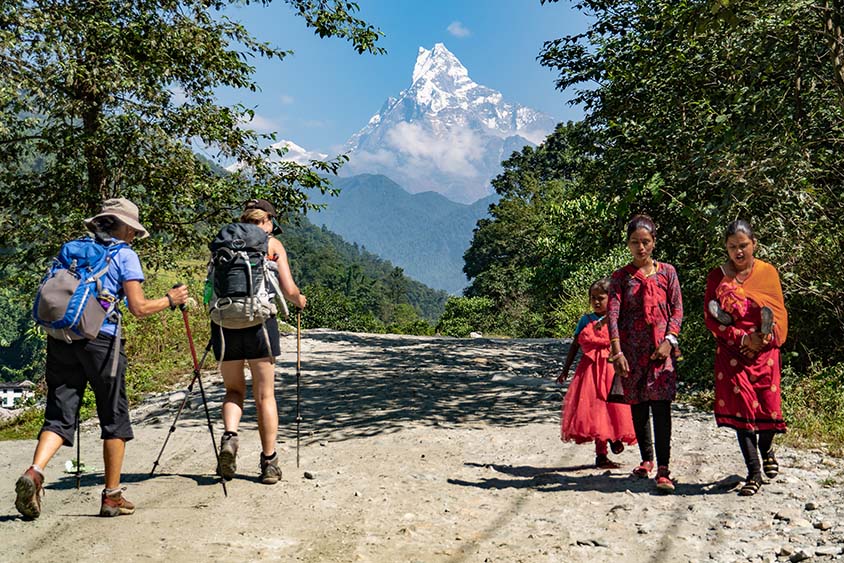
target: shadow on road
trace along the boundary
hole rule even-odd
[[[303,445],[325,439],[336,441],[397,432],[409,423],[439,426],[486,424],[513,426],[548,420],[560,407],[560,394],[553,380],[569,345],[558,340],[442,339],[369,335],[314,331],[303,334],[303,348],[310,341],[320,342],[317,351],[302,356],[300,385],[302,425],[301,436]],[[296,377],[294,361],[278,362],[276,395],[279,407],[280,435],[284,440],[296,440]],[[200,426],[206,424],[199,391],[196,385],[190,399],[192,407],[182,412],[178,425]],[[224,392],[220,384],[209,385],[203,377],[213,423],[219,425],[221,404]],[[169,425],[175,415],[175,405],[146,414],[145,419],[157,418],[159,423]],[[256,415],[253,401],[249,398],[245,405],[243,424],[255,423]],[[295,336],[288,336],[282,344],[285,350],[295,349]]]
[[[475,481],[456,479],[448,479],[449,484],[482,489],[532,489],[543,492],[577,491],[575,492],[594,491],[602,493],[644,493],[661,494],[655,488],[652,480],[636,478],[625,472],[601,471],[590,465],[585,465],[566,467],[543,467],[485,464],[469,462],[465,466],[476,467],[485,472],[491,470],[509,477],[491,476],[484,476]],[[675,495],[695,496],[731,493],[742,478],[735,474],[715,482],[676,483]],[[581,471],[592,471],[592,474],[573,474]]]

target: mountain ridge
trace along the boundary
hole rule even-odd
[[[332,184],[341,191],[337,197],[314,194],[313,202],[326,204],[325,208],[310,215],[311,222],[322,225],[346,239],[361,245],[367,250],[403,268],[408,276],[436,289],[443,289],[453,294],[460,294],[468,282],[462,272],[464,252],[469,245],[477,220],[486,215],[489,204],[498,199],[494,194],[470,204],[455,202],[436,192],[411,193],[387,176],[375,174],[362,174],[354,176],[338,178]]]

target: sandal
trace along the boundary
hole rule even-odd
[[[713,299],[708,302],[707,309],[710,315],[722,325],[730,325],[733,323],[733,319],[731,315],[722,309],[718,301]]]
[[[748,476],[744,484],[741,488],[738,493],[739,496],[752,496],[756,494],[760,489],[762,485],[762,481],[761,476]]]
[[[619,464],[611,460],[605,455],[596,455],[595,466],[600,469],[616,469],[620,467]]]
[[[654,467],[654,461],[642,461],[640,465],[632,471],[633,475],[640,478],[647,478]]]
[[[624,451],[624,443],[620,440],[610,441],[610,446],[612,453],[618,455]]]
[[[673,493],[675,490],[675,486],[670,477],[670,472],[667,466],[659,466],[655,481],[657,489],[666,493]]]
[[[774,479],[778,475],[779,471],[779,465],[772,451],[763,459],[763,470],[765,475],[770,479]]]
[[[773,310],[766,306],[761,307],[761,314],[760,333],[764,335],[770,335],[772,331],[774,322]]]

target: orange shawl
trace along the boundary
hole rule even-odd
[[[788,332],[788,315],[784,303],[784,299],[778,273],[775,267],[757,258],[755,261],[752,273],[741,285],[746,296],[761,307],[766,306],[773,311],[775,323],[774,332],[777,341],[777,345],[782,346],[786,340]]]

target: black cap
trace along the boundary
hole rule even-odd
[[[276,217],[276,212],[274,206],[268,201],[264,199],[253,199],[246,202],[245,210],[255,209],[259,209],[266,212],[271,217]]]

